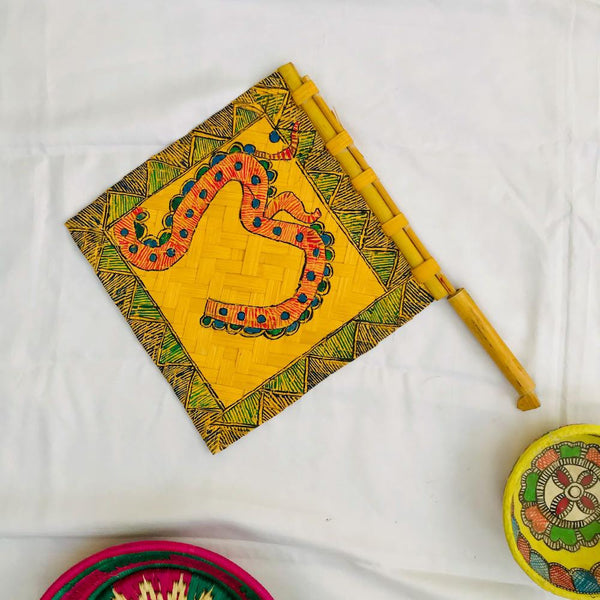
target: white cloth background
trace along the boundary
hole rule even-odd
[[[599,180],[600,7],[594,2],[517,0],[434,2],[403,1],[265,2],[5,0],[0,4],[0,193],[2,197],[0,287],[0,580],[4,599],[35,599],[70,564],[111,543],[148,537],[182,539],[221,552],[251,571],[279,599],[530,599],[546,597],[513,562],[502,534],[501,495],[512,464],[527,444],[551,428],[572,422],[600,422],[600,219]],[[543,409],[522,414],[514,406],[517,397],[445,302],[437,302],[375,349],[326,380],[295,405],[217,456],[211,456],[168,385],[145,353],[63,227],[63,222],[137,165],[290,59],[313,79],[454,284],[466,286],[537,381]]]

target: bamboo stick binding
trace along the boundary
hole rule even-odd
[[[520,395],[516,406],[522,411],[538,408],[540,404],[535,392],[535,383],[484,315],[480,309],[465,289],[462,288],[448,297],[448,301],[475,337],[494,361],[498,367]]]

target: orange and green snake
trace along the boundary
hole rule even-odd
[[[184,258],[189,249],[198,224],[211,202],[223,187],[233,181],[240,183],[242,195],[239,217],[243,227],[250,233],[296,247],[304,253],[304,262],[295,293],[276,305],[258,306],[224,302],[217,299],[208,298],[200,323],[204,326],[250,336],[264,335],[273,338],[296,332],[302,322],[311,318],[313,312],[321,303],[330,286],[329,279],[333,272],[332,266],[334,237],[318,221],[321,215],[319,208],[308,214],[303,203],[291,190],[276,195],[272,184],[278,175],[271,163],[276,161],[293,160],[298,147],[298,123],[291,129],[289,145],[277,153],[258,152],[254,145],[234,143],[227,152],[217,151],[195,171],[195,176],[184,183],[179,194],[170,200],[170,210],[162,218],[163,228],[157,236],[149,234],[144,223],[149,217],[148,212],[139,205],[124,215],[113,225],[112,230],[123,257],[132,265],[145,271],[165,271]],[[286,212],[295,222],[276,218],[279,212]],[[278,137],[276,130],[271,134]]]

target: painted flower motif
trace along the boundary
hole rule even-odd
[[[596,445],[563,442],[547,449],[536,457],[532,462],[531,468],[524,473],[520,493],[522,508],[522,518],[536,539],[542,540],[553,549],[563,548],[573,552],[582,546],[594,546],[600,539],[600,450]]]
[[[113,588],[113,596],[110,600],[213,600],[212,590],[205,590],[199,594],[188,595],[189,591],[189,577],[185,577],[181,573],[178,579],[174,579],[171,573],[157,572],[149,580],[144,576],[139,580],[128,580],[125,585],[119,584],[119,591]]]
[[[588,492],[598,483],[598,478],[592,471],[585,469],[580,472],[575,481],[570,471],[566,468],[558,468],[555,471],[552,476],[554,482],[562,491],[553,500],[550,509],[558,516],[566,516],[576,508],[582,513],[587,514],[591,514],[598,509],[599,501],[593,494]]]

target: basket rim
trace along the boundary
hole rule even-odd
[[[86,569],[103,560],[126,554],[149,551],[166,551],[186,553],[211,562],[229,572],[251,588],[255,593],[259,594],[262,600],[274,600],[268,591],[251,575],[234,562],[219,554],[196,545],[166,540],[141,540],[111,546],[88,556],[71,567],[61,575],[56,580],[43,595],[40,600],[51,600],[55,594],[61,590],[67,583]]]

